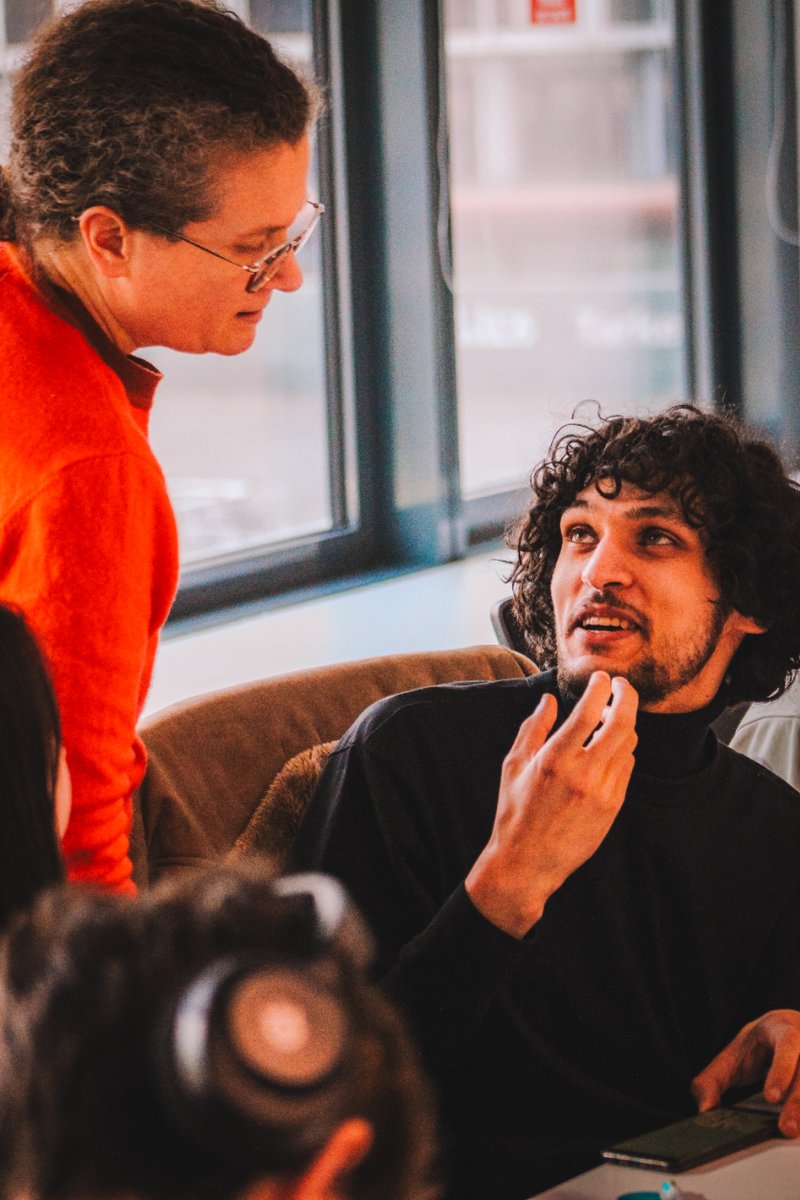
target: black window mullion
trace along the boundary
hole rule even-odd
[[[344,355],[350,351],[342,339],[341,304],[349,301],[349,288],[341,277],[342,263],[337,251],[340,223],[335,170],[338,157],[341,171],[345,169],[338,140],[338,113],[334,108],[336,92],[331,88],[328,105],[320,123],[317,154],[321,196],[325,197],[327,212],[322,231],[322,257],[324,286],[324,334],[325,344],[329,487],[330,510],[334,530],[348,528],[353,518],[348,503],[347,474],[348,463],[346,418],[343,391],[345,386]],[[313,6],[312,30],[316,78],[321,79],[337,78],[340,66],[331,51],[331,29],[322,5],[318,0]]]
[[[697,401],[723,403],[730,410],[741,413],[743,405],[740,326],[735,116],[733,66],[733,5],[728,1],[710,6],[701,0],[684,0],[676,6],[683,136],[682,171],[686,295],[690,352],[690,378]]]

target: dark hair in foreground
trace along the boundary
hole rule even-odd
[[[14,81],[12,103],[12,147],[5,179],[0,176],[0,237],[29,243],[44,234],[69,243],[77,234],[76,216],[92,205],[108,205],[133,227],[156,233],[158,225],[179,231],[189,222],[208,219],[216,203],[208,181],[211,169],[221,155],[273,149],[281,143],[296,144],[316,114],[316,91],[278,58],[267,41],[214,0],[90,0],[48,23],[34,40],[30,56]]]
[[[233,1200],[258,1179],[273,1178],[271,1171],[249,1165],[245,1156],[218,1158],[216,1147],[188,1139],[167,1106],[153,1051],[172,1004],[194,978],[228,955],[296,957],[303,934],[297,912],[275,893],[265,866],[250,860],[179,878],[133,900],[81,890],[58,889],[44,895],[29,913],[13,922],[0,955],[0,1196],[26,1195],[31,1200],[109,1200],[123,1195],[145,1200]],[[423,1200],[431,1191],[432,1123],[428,1092],[403,1025],[390,1004],[342,950],[332,950],[325,969],[350,1017],[346,1078],[347,1116],[363,1117],[372,1124],[374,1140],[365,1157],[342,1182],[342,1195],[354,1200]],[[285,1167],[274,1178],[292,1179]]]
[[[37,643],[20,612],[0,604],[0,844],[3,848],[3,860],[0,869],[0,929],[15,910],[27,907],[42,888],[63,878],[63,866],[55,826],[54,797],[60,745],[60,721],[52,687]]]
[[[546,459],[532,474],[533,502],[513,536],[519,557],[512,573],[516,615],[539,666],[554,665],[556,653],[550,583],[561,546],[560,517],[582,490],[593,484],[606,496],[615,497],[626,482],[651,495],[665,490],[677,500],[688,523],[703,532],[708,558],[726,611],[735,610],[766,628],[765,634],[746,636],[729,668],[730,700],[763,700],[783,693],[800,664],[800,487],[789,478],[772,447],[748,434],[733,419],[681,404],[651,418],[617,417],[602,420],[596,428],[573,424],[558,431]]]

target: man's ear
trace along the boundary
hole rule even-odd
[[[241,1200],[346,1200],[348,1193],[347,1176],[363,1160],[373,1142],[372,1128],[366,1119],[353,1117],[344,1121],[337,1128],[300,1177],[280,1182],[266,1178],[255,1183],[244,1194]]]
[[[86,209],[81,215],[78,223],[85,249],[94,266],[108,278],[117,278],[128,274],[132,231],[122,217],[109,207],[98,205]]]
[[[734,610],[730,615],[729,619],[732,623],[735,630],[743,635],[752,634],[758,635],[767,632],[769,627],[760,624],[752,618],[743,615]]]

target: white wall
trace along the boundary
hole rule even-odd
[[[162,642],[145,711],[146,715],[188,697],[264,677],[326,664],[393,653],[437,649],[496,642],[489,616],[492,603],[508,594],[509,588],[502,578],[507,572],[508,552],[500,546],[496,551],[459,562],[414,573],[234,621],[218,627],[179,636]]]

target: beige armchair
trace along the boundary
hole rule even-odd
[[[488,680],[528,676],[537,670],[524,655],[500,646],[481,646],[456,650],[397,655],[335,665],[267,679],[186,701],[156,714],[143,723],[140,731],[148,751],[148,768],[134,805],[132,848],[135,878],[141,887],[167,874],[221,858],[231,851],[253,849],[271,852],[280,862],[288,850],[293,832],[325,755],[325,745],[338,739],[367,706],[385,696],[423,686],[459,680]]]

